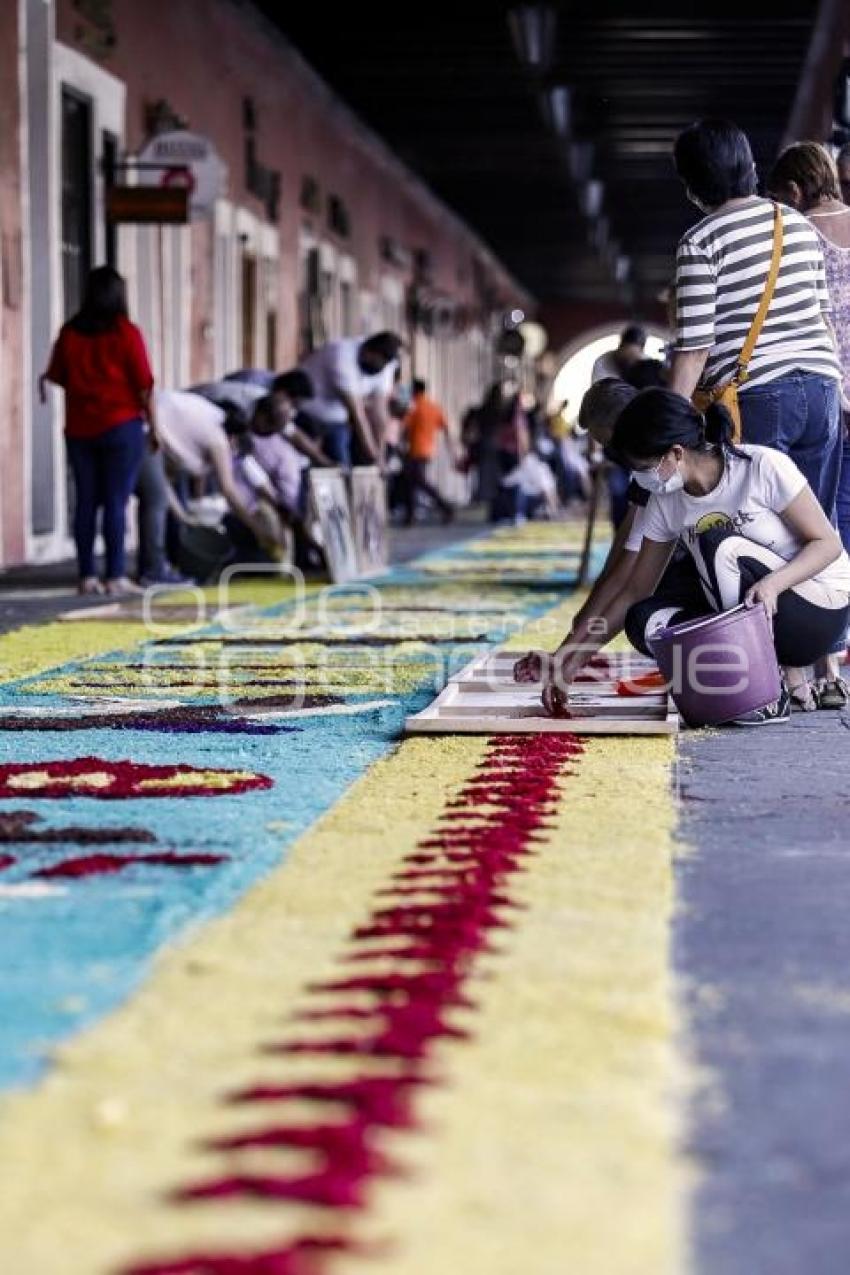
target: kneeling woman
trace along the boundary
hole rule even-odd
[[[619,416],[611,447],[652,495],[645,511],[644,538],[629,579],[598,615],[590,618],[553,655],[531,651],[514,667],[517,681],[543,681],[543,704],[553,715],[566,710],[566,688],[597,650],[624,629],[636,647],[648,653],[648,640],[663,627],[740,605],[763,603],[772,617],[777,658],[785,666],[786,686],[779,702],[741,720],[741,724],[762,724],[788,718],[791,696],[807,697],[804,668],[824,657],[845,634],[850,616],[850,561],[801,472],[787,456],[769,447],[731,444],[731,420],[723,408],[715,406],[703,417],[686,398],[666,389],[650,389],[638,395]],[[653,595],[679,538],[691,553],[705,594],[705,605],[693,600],[680,607]]]

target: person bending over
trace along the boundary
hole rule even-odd
[[[272,393],[259,401],[247,428],[231,430],[233,478],[242,503],[250,512],[251,522],[230,515],[225,519],[228,532],[242,559],[279,561],[289,556],[293,532],[300,538],[301,543],[317,549],[305,526],[309,456],[319,464],[331,463],[310,439],[302,436],[294,423],[298,398],[305,387],[306,378],[302,372],[296,371],[276,378]]]
[[[616,423],[625,408],[637,395],[638,391],[618,378],[606,378],[591,386],[583,398],[579,414],[579,424],[602,449],[615,471],[623,475],[626,481],[624,493],[625,513],[618,526],[605,563],[586,601],[575,615],[566,643],[581,642],[597,617],[626,584],[637,560],[643,539],[645,512],[651,494],[613,453],[612,444]],[[677,543],[671,559],[654,594],[674,611],[703,606],[703,592],[692,558],[681,544]]]
[[[393,332],[379,332],[365,339],[349,338],[328,342],[304,358],[302,368],[313,384],[313,395],[302,404],[303,423],[335,463],[347,468],[354,464],[382,465],[389,401],[393,391],[402,341]]]
[[[287,443],[310,462],[319,466],[330,466],[334,461],[297,422],[303,404],[313,396],[313,383],[303,370],[296,368],[274,377],[270,387],[270,398],[277,422],[277,428]]]
[[[156,406],[158,433],[170,478],[177,485],[176,499],[173,492],[169,496],[171,507],[183,521],[193,522],[193,515],[186,505],[186,497],[201,495],[210,481],[214,481],[232,513],[248,525],[252,525],[252,515],[242,498],[233,478],[231,453],[226,422],[241,414],[231,405],[217,406],[198,393],[187,391],[163,390],[156,394]]]
[[[528,652],[514,667],[517,681],[542,680],[543,707],[554,716],[566,710],[568,687],[595,652],[624,629],[636,647],[647,652],[653,636],[668,625],[746,604],[763,604],[772,619],[776,655],[786,671],[780,700],[737,720],[740,725],[761,725],[788,719],[793,694],[804,680],[803,669],[823,657],[846,628],[850,612],[850,560],[802,474],[790,458],[772,448],[755,445],[731,446],[732,421],[723,407],[712,405],[703,418],[690,401],[664,388],[641,392],[618,418],[612,444],[652,495],[646,509],[643,542],[625,586],[596,614],[593,629],[561,645],[555,653]],[[671,609],[654,594],[680,536],[694,561],[706,600],[702,607]]]

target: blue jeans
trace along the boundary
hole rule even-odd
[[[94,547],[97,530],[98,512],[102,510],[102,529],[106,553],[106,574],[108,579],[119,579],[126,575],[124,546],[127,504],[135,484],[146,446],[144,424],[141,418],[133,418],[110,428],[94,438],[66,438],[67,451],[75,482],[76,498],[74,530],[80,578],[95,576]]]
[[[801,470],[830,521],[834,522],[841,461],[841,415],[839,385],[837,380],[811,372],[795,371],[779,378],[744,390],[739,399],[742,422],[742,442],[772,447],[787,454]]]
[[[169,504],[168,484],[165,472],[162,450],[153,451],[146,445],[135,485],[135,493],[138,498],[138,554],[137,565],[138,575],[156,581],[163,577],[167,566],[166,543],[166,533]]]
[[[838,531],[845,549],[850,553],[850,439],[847,434],[847,430],[850,426],[850,416],[845,421],[842,444],[842,455],[838,491],[836,503],[836,521]]]
[[[325,423],[320,443],[325,453],[336,465],[346,469],[351,469],[352,457],[352,450],[351,427],[349,422],[335,424]]]

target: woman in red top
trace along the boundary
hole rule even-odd
[[[146,445],[145,418],[151,423],[151,442],[155,445],[151,412],[152,374],[142,334],[128,319],[124,279],[110,266],[101,266],[90,272],[81,309],[61,329],[47,368],[39,383],[43,402],[45,395],[45,379],[65,389],[67,450],[76,488],[74,531],[79,567],[81,593],[97,593],[103,590],[95,572],[94,550],[99,510],[106,553],[106,593],[125,592],[134,588],[126,578],[124,547],[127,502],[134,487]]]

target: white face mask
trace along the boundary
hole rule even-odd
[[[641,488],[655,495],[667,495],[672,494],[682,489],[684,485],[684,480],[678,466],[668,478],[662,478],[658,472],[663,462],[663,458],[653,470],[633,473],[634,479]]]

